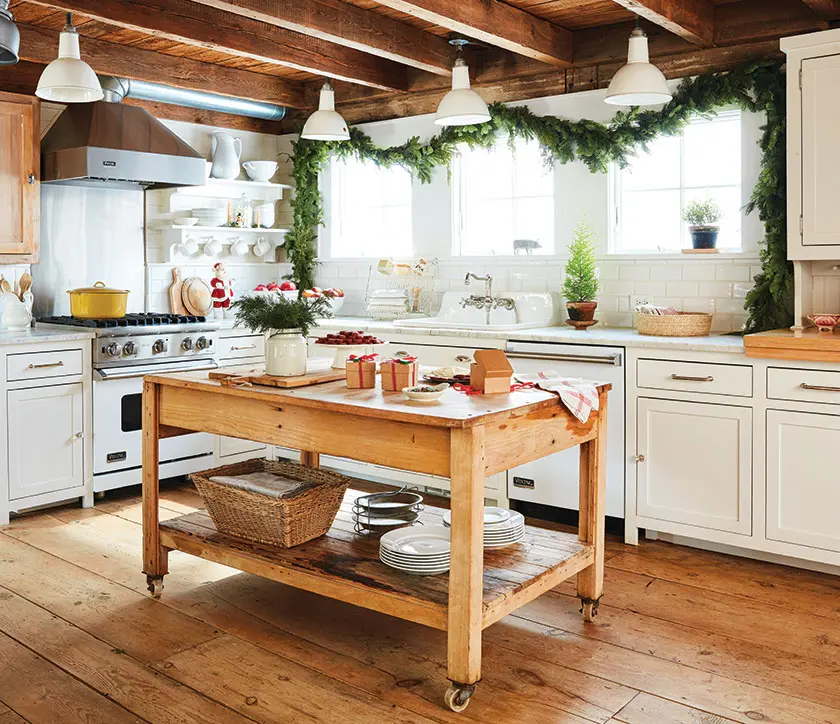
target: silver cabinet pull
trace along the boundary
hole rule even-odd
[[[80,440],[84,438],[84,432],[80,431],[81,432],[77,432],[74,436],[75,439],[79,439]]]
[[[58,361],[58,362],[38,364],[34,364],[30,363],[27,367],[29,369],[44,369],[49,368],[64,367],[64,361]]]
[[[472,358],[470,356],[466,355],[458,355],[454,358],[456,362],[466,363],[467,362],[472,362]]]
[[[231,346],[230,349],[232,351],[238,351],[252,349],[254,349],[258,346],[255,344],[250,344],[252,345],[236,346]]]
[[[801,383],[799,387],[805,390],[815,391],[840,392],[840,387],[832,386],[811,385],[806,383]]]
[[[634,456],[634,458],[635,462],[640,463],[645,461],[645,455],[641,454],[638,454]]]
[[[596,355],[556,353],[523,352],[506,350],[505,354],[508,358],[515,359],[529,359],[541,361],[554,361],[576,363],[598,364],[614,366],[621,366],[622,362],[622,358],[620,354],[608,355]]]
[[[714,377],[710,375],[705,377],[695,376],[683,376],[685,375],[672,374],[670,379],[677,381],[702,382],[714,382]]]

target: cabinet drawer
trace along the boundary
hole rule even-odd
[[[746,397],[752,397],[752,368],[748,366],[706,363],[697,363],[665,360],[639,359],[637,365],[637,386],[643,388]]]
[[[833,404],[840,404],[840,372],[798,369],[768,368],[767,373],[767,398],[772,399]]]
[[[260,357],[265,355],[265,337],[262,335],[246,335],[248,336],[228,337],[219,339],[219,359],[223,361],[231,359],[250,357]]]
[[[51,352],[12,354],[7,357],[6,381],[15,381],[66,376],[81,375],[83,370],[83,355],[80,349]]]

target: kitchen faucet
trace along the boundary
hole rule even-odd
[[[471,307],[485,310],[485,322],[486,326],[490,326],[490,320],[491,310],[501,307],[507,310],[514,312],[516,324],[519,324],[519,311],[514,300],[510,298],[502,298],[494,299],[492,295],[492,286],[493,278],[489,273],[483,277],[479,276],[472,272],[468,272],[465,277],[464,284],[469,286],[471,279],[485,282],[485,292],[484,296],[476,295],[472,295],[462,298],[460,303],[462,308]]]

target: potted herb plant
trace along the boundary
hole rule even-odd
[[[715,249],[719,230],[718,222],[722,216],[722,212],[718,204],[711,198],[704,201],[692,201],[685,208],[683,218],[689,225],[693,249]]]
[[[274,376],[298,376],[306,373],[307,353],[306,336],[319,319],[331,316],[328,303],[324,297],[289,299],[281,294],[260,294],[241,298],[233,306],[237,324],[266,334],[266,374]]]
[[[566,265],[565,276],[562,289],[563,294],[566,299],[566,306],[569,317],[566,323],[578,329],[584,329],[597,323],[594,316],[597,305],[596,299],[599,288],[595,259],[594,234],[586,221],[580,221],[576,227],[569,248],[569,259]]]

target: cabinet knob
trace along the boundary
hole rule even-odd
[[[28,184],[32,185],[35,183],[36,179],[34,173],[29,173],[27,179]]]
[[[80,431],[81,432],[77,432],[74,436],[75,439],[83,439],[84,437],[84,432]]]
[[[634,458],[635,462],[640,463],[645,461],[645,455],[641,454],[638,454],[634,456]]]

